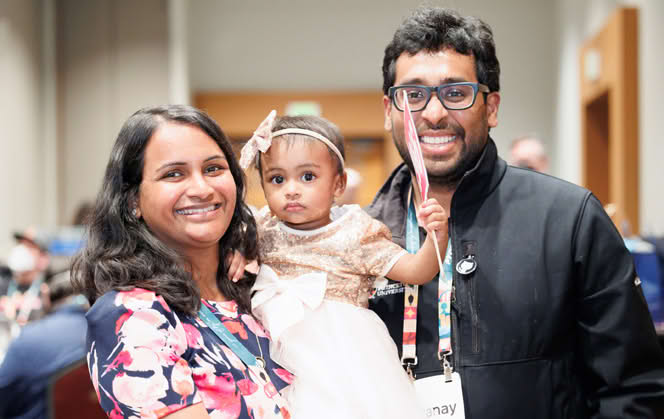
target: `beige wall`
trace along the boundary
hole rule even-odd
[[[42,113],[40,99],[41,85],[40,33],[41,6],[38,0],[1,0],[0,5],[0,218],[0,256],[11,243],[10,235],[13,230],[33,223],[40,224],[46,222],[47,212],[43,202],[44,188],[44,173],[45,157],[43,153],[45,146],[40,135],[42,123]]]
[[[663,75],[664,61],[664,49],[661,44],[664,39],[664,3],[660,0],[637,1],[642,10],[640,15],[641,23],[639,34],[641,42],[639,63],[640,67],[640,84],[639,88],[640,100],[640,171],[639,175],[640,183],[640,220],[643,234],[651,234],[664,235],[664,166],[662,162],[664,155],[664,136],[662,132],[662,118],[664,114],[662,103],[664,95],[664,79]]]
[[[85,0],[1,0],[0,5],[0,97],[0,138],[2,142],[0,188],[3,194],[0,206],[0,261],[12,243],[11,231],[31,225],[49,228],[70,222],[79,203],[94,198],[99,187],[111,146],[122,123],[132,112],[144,106],[169,102],[169,25],[167,0]]]
[[[68,223],[80,201],[94,199],[100,184],[111,147],[123,121],[140,107],[168,102],[168,27],[167,4],[166,0],[84,0],[61,0],[58,7],[58,92],[59,160],[62,164],[59,179],[60,199],[59,206],[61,223]]]

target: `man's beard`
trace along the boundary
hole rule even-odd
[[[455,133],[462,143],[462,149],[454,165],[451,167],[439,173],[432,173],[427,167],[427,176],[429,184],[445,188],[452,189],[456,187],[467,171],[473,167],[482,153],[484,146],[476,147],[482,143],[472,141],[470,146],[465,140],[465,130],[458,128]],[[409,169],[411,173],[415,173],[414,166],[403,135],[397,140],[393,129],[392,134],[395,145],[401,157]],[[435,160],[425,160],[425,166],[427,166],[427,161],[431,161],[435,164]]]

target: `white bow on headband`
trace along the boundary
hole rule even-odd
[[[259,151],[265,153],[271,145],[272,139],[272,129],[276,116],[276,110],[272,110],[265,119],[254,132],[252,136],[241,150],[241,157],[239,162],[240,166],[244,169],[248,168],[255,160],[256,156]]]

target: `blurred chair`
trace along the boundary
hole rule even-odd
[[[88,370],[86,359],[84,358],[63,368],[52,375],[48,385],[47,393],[48,401],[48,419],[107,419],[107,416],[100,406]]]

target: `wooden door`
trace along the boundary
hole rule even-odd
[[[581,89],[582,159],[582,184],[591,190],[604,205],[611,204],[616,211],[614,220],[623,234],[639,233],[639,214],[638,147],[639,141],[638,114],[638,17],[636,8],[619,8],[609,19],[604,28],[594,37],[586,42],[580,51]]]

